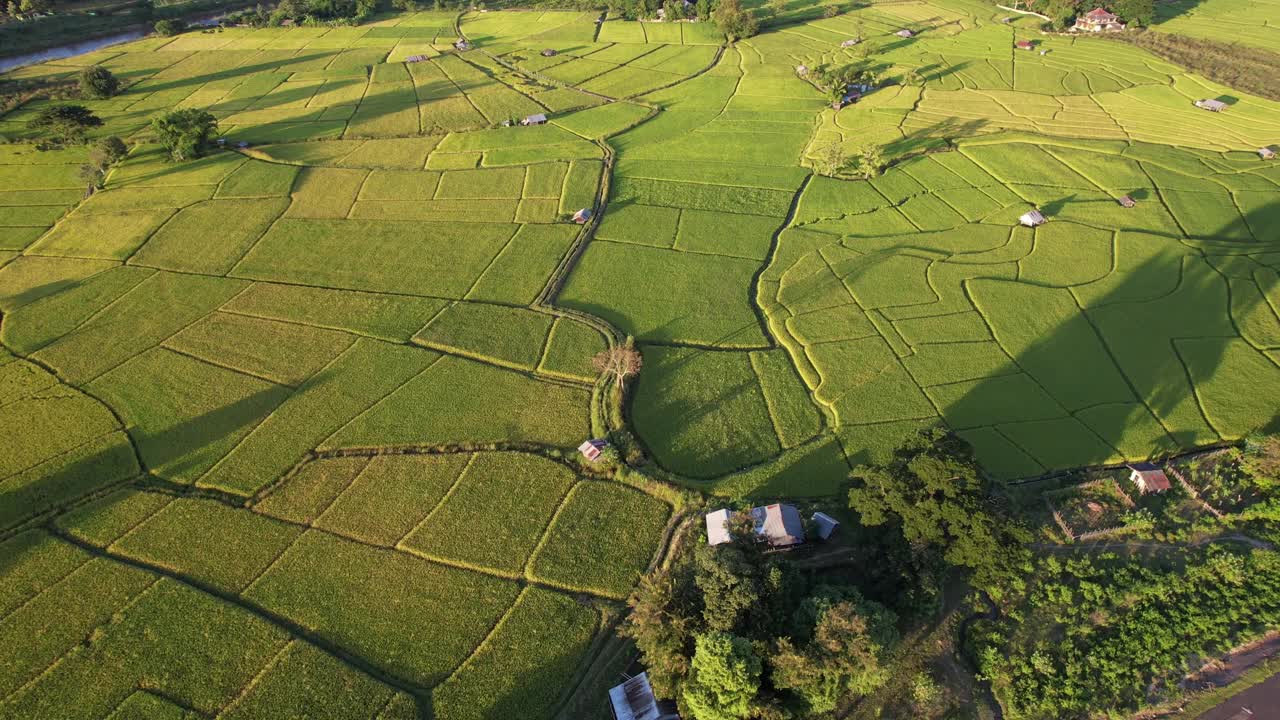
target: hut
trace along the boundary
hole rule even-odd
[[[1076,18],[1075,22],[1070,29],[1073,32],[1111,32],[1124,30],[1125,26],[1115,14],[1109,12],[1100,6],[1093,10]]]
[[[1129,195],[1124,195],[1117,199],[1118,204],[1125,208],[1132,208],[1136,206],[1136,201]]]
[[[1135,484],[1142,493],[1160,493],[1171,489],[1171,484],[1165,472],[1152,463],[1136,463],[1128,466],[1131,470],[1130,480]]]
[[[776,548],[789,547],[804,543],[805,537],[804,525],[798,510],[792,505],[775,503],[770,505],[752,508],[750,512],[754,525],[754,533],[758,539]],[[708,544],[713,546],[730,542],[731,536],[728,527],[731,512],[726,509],[721,509],[705,515]]]
[[[901,29],[894,34],[899,37],[906,38],[910,38],[914,37],[914,32],[908,29]]]
[[[552,48],[548,48],[541,51],[541,56],[546,57],[553,57],[558,55],[558,51]]]
[[[521,121],[521,125],[528,126],[547,124],[547,115],[540,113],[528,116]]]
[[[800,77],[806,77],[809,73],[809,69],[804,65],[798,65],[795,70],[797,75]]]
[[[245,141],[240,141],[236,144],[238,148],[243,149],[249,147],[249,142]]]
[[[458,39],[454,44],[454,48],[459,51],[465,51],[471,49],[471,45],[467,40],[463,39]]]
[[[1046,219],[1038,210],[1034,208],[1020,216],[1019,221],[1021,225],[1029,227],[1035,227],[1045,223]]]
[[[857,45],[862,41],[859,39],[845,39],[841,44],[841,48],[847,48],[852,47]]]
[[[1262,160],[1271,160],[1276,158],[1277,153],[1270,147],[1264,147],[1257,150],[1257,153]]]
[[[1026,40],[1018,40],[1015,44],[1015,48],[1022,50],[1030,51],[1034,49],[1033,42]]]
[[[1221,112],[1227,108],[1226,103],[1216,99],[1203,99],[1195,101],[1195,106],[1202,109],[1213,112]]]
[[[583,458],[591,462],[595,462],[604,450],[608,447],[608,443],[602,439],[590,439],[581,444],[578,449]]]
[[[578,224],[584,224],[590,220],[593,214],[591,208],[582,208],[573,214],[573,221]]]
[[[839,521],[822,512],[815,512],[811,518],[815,526],[817,536],[824,541],[829,539],[831,536],[840,525]]]
[[[418,63],[427,60],[427,55],[413,55],[406,58],[405,63]]]
[[[609,694],[610,706],[613,720],[680,720],[675,707],[668,702],[659,702],[654,694],[646,673],[642,672],[629,678],[625,682],[610,689]]]

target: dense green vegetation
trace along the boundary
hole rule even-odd
[[[299,2],[242,16],[244,26],[177,32],[9,71],[0,83],[0,568],[0,717],[257,716],[331,708],[345,717],[604,718],[603,693],[640,648],[657,687],[692,718],[936,717],[985,700],[953,656],[960,629],[1009,717],[1070,717],[1173,698],[1180,674],[1277,624],[1268,596],[1276,529],[1276,408],[1280,406],[1280,172],[1261,150],[1280,137],[1280,105],[1233,79],[1147,51],[1143,38],[1183,36],[1164,5],[1134,43],[1038,32],[1040,22],[973,0],[911,0],[851,6],[723,1],[655,4],[527,10]],[[698,547],[698,510],[782,500],[837,514],[843,525],[833,542],[775,554],[750,544]],[[1120,466],[1152,459],[1172,474],[1168,492],[1143,495]],[[1151,553],[1099,554],[1093,542],[1146,542]],[[1177,597],[1183,614],[1152,630],[1163,597]],[[594,462],[576,451],[590,437],[610,442]],[[625,638],[616,633],[629,596],[635,605]],[[1134,634],[1161,638],[1160,646],[1133,649]],[[1047,222],[1019,224],[1033,207]]]

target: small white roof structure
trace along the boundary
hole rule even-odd
[[[728,530],[728,522],[731,512],[727,509],[721,509],[716,511],[706,514],[705,518],[706,528],[708,539],[708,544],[714,546],[726,543],[730,541],[731,537]]]
[[[901,29],[895,33],[897,36],[905,38],[910,38],[914,36],[914,32],[908,29]]]
[[[1136,201],[1129,195],[1123,195],[1117,199],[1118,204],[1125,208],[1132,208],[1136,206]]]
[[[1216,99],[1203,99],[1195,101],[1195,105],[1200,108],[1210,111],[1216,112],[1220,112],[1226,109],[1227,107],[1226,103]]]
[[[822,512],[815,512],[812,518],[817,526],[817,535],[823,540],[829,539],[832,534],[840,525],[839,521]]]
[[[804,65],[798,65],[796,68],[796,72],[799,76],[803,77],[808,75],[809,69]]]
[[[545,124],[547,121],[547,116],[541,113],[537,113],[526,117],[522,122],[523,125],[536,125]]]
[[[574,222],[580,224],[584,224],[589,221],[593,214],[592,210],[589,208],[582,208],[575,213],[573,217]]]
[[[1275,150],[1269,147],[1258,148],[1257,153],[1262,159],[1267,160],[1274,159],[1277,155]]]
[[[766,506],[753,508],[751,513],[755,521],[755,533],[775,547],[784,547],[804,543],[805,533],[800,514],[793,505],[776,503]]]
[[[558,51],[552,48],[548,48],[541,51],[541,55],[544,57],[552,57],[558,55]]]
[[[594,462],[608,445],[607,441],[600,439],[590,439],[581,444],[578,449],[585,459]]]
[[[1045,223],[1046,219],[1037,209],[1033,209],[1020,216],[1019,221],[1023,226],[1034,227]]]
[[[609,690],[612,714],[616,720],[679,720],[679,716],[672,710],[668,712],[663,703],[658,702],[645,672],[642,672]]]
[[[463,39],[459,39],[454,43],[454,47],[459,50],[467,50],[471,48],[470,44],[467,40]]]
[[[855,46],[861,42],[859,39],[847,39],[841,42],[841,48],[846,48]]]

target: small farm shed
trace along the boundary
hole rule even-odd
[[[592,210],[589,208],[582,208],[573,214],[573,221],[578,224],[584,224],[590,220],[593,214]]]
[[[520,122],[525,126],[541,125],[547,123],[547,117],[545,114],[539,113],[528,116]]]
[[[471,49],[470,43],[464,39],[460,39],[454,43],[454,48],[460,51],[465,51]]]
[[[728,522],[731,512],[727,509],[720,509],[705,515],[706,530],[709,545],[714,546],[726,543],[730,541],[731,537],[728,530]]]
[[[841,48],[847,48],[852,47],[858,45],[861,41],[858,39],[847,39],[841,42]]]
[[[541,51],[541,55],[544,57],[553,57],[557,55],[558,51],[552,48],[548,48]]]
[[[816,532],[819,538],[823,540],[829,539],[830,537],[840,525],[839,521],[822,512],[814,512],[812,519],[816,526]]]
[[[427,60],[427,55],[413,55],[406,58],[405,63],[418,63]]]
[[[1171,484],[1165,472],[1152,463],[1138,463],[1129,466],[1131,470],[1130,480],[1144,493],[1160,493],[1170,489]]]
[[[1015,47],[1018,49],[1030,51],[1034,47],[1032,42],[1027,40],[1020,40],[1015,42]]]
[[[612,717],[616,720],[680,720],[676,710],[670,703],[657,701],[646,673],[642,672],[609,690],[609,695]]]
[[[804,65],[798,65],[796,68],[796,74],[801,77],[805,77],[809,74],[809,69]]]
[[[1277,154],[1275,150],[1270,147],[1265,147],[1258,149],[1257,153],[1262,160],[1270,160],[1275,159]]]
[[[1033,209],[1020,216],[1019,221],[1021,225],[1029,227],[1035,227],[1045,223],[1046,219],[1037,209]]]
[[[1132,208],[1136,206],[1136,201],[1132,197],[1128,195],[1124,195],[1117,199],[1118,204],[1125,208]]]
[[[768,542],[772,547],[786,547],[802,544],[805,539],[804,525],[799,512],[793,505],[776,503],[766,506],[753,507],[750,512],[754,523],[754,532],[758,539]],[[731,537],[728,527],[730,512],[727,508],[708,513],[705,517],[708,544],[714,546],[729,542]]]
[[[588,461],[595,462],[599,457],[604,449],[608,447],[608,443],[602,439],[591,439],[582,443],[578,448],[581,455]]]
[[[914,32],[908,29],[901,29],[894,34],[898,36],[904,38],[910,38],[914,36]]]
[[[1215,112],[1221,112],[1227,108],[1226,103],[1216,99],[1203,99],[1195,101],[1195,106],[1208,111]]]

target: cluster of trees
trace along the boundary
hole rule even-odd
[[[1111,35],[1111,39],[1132,44],[1145,49],[1156,55],[1225,85],[1243,91],[1280,102],[1280,84],[1275,83],[1280,74],[1280,54],[1270,50],[1203,38],[1195,38],[1162,32],[1144,31],[1137,33],[1123,33]]]
[[[962,439],[937,427],[912,434],[895,452],[893,458],[885,464],[856,467],[851,475],[855,485],[849,492],[849,507],[857,512],[863,526],[895,528],[913,552],[971,572],[970,582],[997,598],[1021,589],[1031,566],[1031,554],[1025,546],[1032,534],[1019,522],[980,472],[971,447]]]
[[[378,10],[378,0],[281,0],[270,16],[270,24],[279,24],[286,19],[300,23],[304,22],[337,24],[362,22],[372,16]]]
[[[128,146],[117,135],[99,139],[90,150],[87,162],[80,167],[79,172],[80,178],[87,183],[86,196],[101,188],[105,182],[106,175],[112,166],[124,158],[128,153]]]
[[[1120,558],[1110,553],[1093,560],[1086,556],[1062,560],[1046,556],[1036,566],[1037,583],[998,620],[982,620],[974,625],[970,641],[982,674],[989,679],[1008,716],[1033,720],[1125,716],[1155,700],[1177,697],[1177,683],[1196,658],[1209,658],[1280,624],[1280,553],[1256,550],[1247,553],[1215,548],[1151,568],[1151,558]]]
[[[53,9],[53,4],[52,0],[9,0],[5,6],[5,14],[14,19],[22,19],[40,13],[48,12]]]
[[[1011,2],[996,0],[997,4],[1004,4],[1010,7],[1032,11],[1047,16],[1056,28],[1062,29],[1071,25],[1076,17],[1099,6],[1098,0],[1018,0]],[[1104,8],[1117,15],[1130,26],[1149,26],[1154,19],[1154,0],[1112,0],[1102,4]]]
[[[217,119],[206,111],[193,108],[172,111],[152,119],[151,128],[157,139],[166,149],[170,156],[171,160],[179,162],[200,157],[210,138],[217,129]]]
[[[678,700],[682,716],[695,720],[792,719],[826,717],[842,699],[867,694],[886,682],[886,657],[897,641],[896,615],[881,604],[866,599],[855,586],[814,582],[799,572],[784,555],[767,553],[754,540],[749,518],[738,515],[730,525],[734,541],[715,547],[703,545],[643,579],[630,601],[632,609],[623,631],[636,640],[657,695]]]

